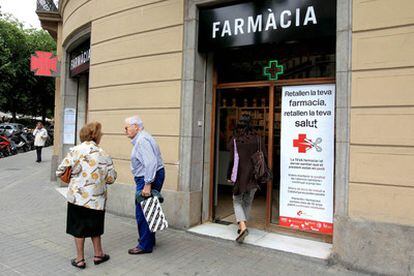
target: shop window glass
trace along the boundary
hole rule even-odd
[[[268,77],[263,74],[264,67],[268,66],[270,60],[277,60],[279,64],[283,65],[284,72],[278,79],[298,79],[324,77],[335,77],[335,39],[329,39],[320,39],[313,41],[292,41],[281,44],[269,45],[262,45],[251,47],[244,47],[237,49],[226,50],[216,53],[215,57],[219,83],[237,82],[258,81],[268,80]]]

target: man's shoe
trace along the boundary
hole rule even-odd
[[[128,253],[132,255],[145,254],[151,253],[153,252],[145,251],[137,247],[135,247],[133,248],[128,250]]]

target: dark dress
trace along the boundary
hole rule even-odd
[[[104,232],[104,225],[105,211],[92,209],[76,205],[68,202],[67,211],[67,224],[66,233],[78,238],[94,237],[101,236]]]
[[[228,143],[227,147],[230,152],[230,159],[228,168],[227,173],[227,179],[231,179],[232,172],[234,160],[234,145],[233,140],[236,139],[236,144],[239,157],[239,162],[236,182],[234,183],[233,192],[234,195],[238,195],[256,188],[259,188],[258,182],[255,179],[253,174],[255,169],[251,160],[251,156],[259,149],[259,142],[260,136],[252,132],[247,134],[243,133],[239,135],[233,136]],[[262,151],[264,143],[262,138]]]

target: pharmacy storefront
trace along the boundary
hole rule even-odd
[[[394,4],[402,8],[396,14],[390,7],[389,1],[315,0],[225,0],[106,1],[106,5],[100,5],[100,1],[61,0],[55,13],[38,13],[44,27],[57,39],[57,53],[61,62],[61,77],[56,79],[55,144],[52,163],[52,176],[61,158],[76,141],[76,131],[84,122],[98,120],[105,127],[101,145],[112,157],[118,172],[117,184],[111,186],[107,208],[109,212],[134,217],[134,186],[129,163],[130,145],[123,131],[123,119],[139,113],[148,129],[160,145],[166,170],[166,180],[163,187],[164,211],[172,227],[233,240],[237,237],[232,198],[232,186],[227,181],[227,171],[231,157],[227,145],[241,116],[250,115],[252,126],[264,141],[262,147],[273,175],[273,180],[263,184],[255,196],[248,225],[250,233],[244,242],[319,258],[330,258],[346,265],[377,273],[406,274],[412,270],[411,240],[414,222],[410,206],[413,189],[411,171],[413,142],[411,138],[412,106],[413,58],[409,42],[413,37],[412,1],[401,1]]]
[[[212,84],[211,133],[209,198],[208,202],[210,221],[225,225],[233,224],[235,220],[232,202],[232,185],[225,180],[230,157],[227,145],[241,116],[247,113],[252,119],[252,127],[265,141],[263,148],[267,154],[269,166],[273,173],[273,180],[262,186],[256,195],[251,212],[250,227],[270,232],[281,233],[328,242],[332,242],[334,205],[335,122],[336,6],[335,1],[254,1],[222,6],[199,8],[198,51],[210,59],[213,71]]]

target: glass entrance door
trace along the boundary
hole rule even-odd
[[[230,148],[232,145],[232,139],[242,115],[249,115],[251,119],[251,126],[254,132],[264,139],[265,143],[262,147],[262,150],[268,152],[269,140],[270,96],[270,89],[268,85],[261,87],[241,87],[221,89],[217,89],[215,140],[215,148],[214,201],[214,221],[227,224],[235,223],[232,194],[233,196],[233,184],[228,181],[231,163]],[[261,229],[266,229],[268,202],[268,185],[263,184],[256,193],[251,210],[251,218],[248,223],[250,227]]]
[[[267,152],[268,164],[273,173],[273,180],[260,186],[253,202],[248,226],[254,228],[275,232],[281,232],[328,242],[332,241],[332,236],[318,233],[300,231],[279,225],[280,209],[280,164],[281,158],[280,154],[281,130],[281,108],[282,88],[287,85],[303,84],[305,81],[289,80],[290,81],[268,82],[230,83],[217,85],[215,96],[214,123],[214,138],[213,161],[211,189],[210,213],[213,221],[226,224],[236,223],[232,199],[233,185],[227,181],[229,174],[230,148],[233,134],[239,119],[244,114],[250,115],[253,129],[265,140],[262,150]],[[332,79],[317,79],[314,83],[330,83]]]

